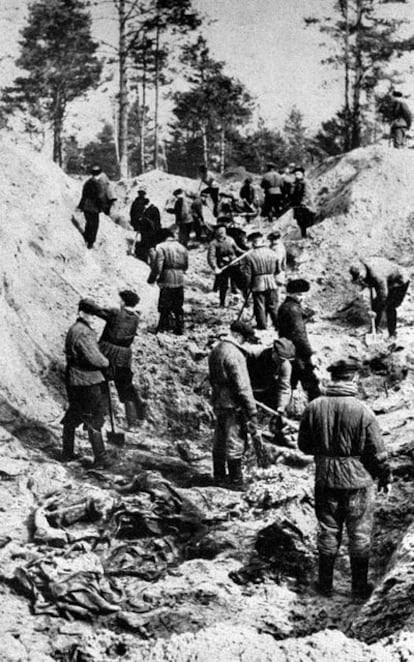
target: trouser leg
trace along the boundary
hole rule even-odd
[[[314,368],[310,362],[310,360],[297,360],[298,375],[303,389],[306,393],[309,401],[319,397],[320,393],[319,381],[314,372]]]
[[[73,459],[74,455],[75,426],[71,423],[65,421],[63,425],[62,444],[62,460]]]
[[[369,558],[374,515],[374,487],[367,487],[349,491],[347,491],[346,516],[346,525],[348,534],[349,546],[349,553],[351,558]]]
[[[159,298],[158,305],[158,310],[160,314],[159,321],[157,329],[157,333],[162,332],[168,331],[170,327],[170,316],[172,309],[172,297],[170,288],[160,288]]]
[[[92,247],[95,242],[97,234],[99,223],[99,214],[90,212],[84,212],[85,222],[84,238],[88,248]]]
[[[225,273],[219,275],[219,298],[220,306],[223,307],[225,306],[226,296],[228,290],[229,280],[229,276]]]
[[[265,296],[265,292],[253,292],[253,301],[254,313],[258,330],[259,329],[262,330],[267,328],[266,311]]]
[[[343,524],[345,519],[345,513],[343,508],[341,491],[327,488],[322,488],[316,487],[315,492],[315,511],[318,521],[318,531],[317,542],[319,554],[335,558],[341,544]]]
[[[278,289],[268,290],[266,293],[266,308],[271,320],[274,327],[276,330],[278,327],[278,312],[279,302]]]
[[[387,328],[390,336],[392,336],[396,335],[397,317],[397,312],[396,308],[392,305],[388,305],[386,309]]]
[[[172,293],[172,309],[175,319],[175,327],[174,331],[176,335],[182,335],[184,332],[184,312],[183,308],[184,300],[184,290],[183,286],[178,288],[173,288],[174,290]]]
[[[101,466],[105,464],[106,458],[106,454],[105,447],[102,434],[100,430],[95,430],[89,427],[88,434],[89,440],[93,451],[94,457],[94,464],[97,466]]]

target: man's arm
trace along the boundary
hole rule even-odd
[[[216,252],[216,245],[214,241],[210,242],[210,243],[208,247],[207,260],[208,264],[214,273],[218,268]]]
[[[377,420],[372,416],[372,417],[365,429],[365,443],[364,450],[361,456],[361,460],[364,466],[374,479],[378,478],[380,482],[383,486],[391,481],[391,471],[389,463],[388,456],[379,426]]]
[[[162,272],[165,259],[165,255],[163,250],[159,247],[157,247],[154,260],[152,266],[150,274],[147,280],[147,284],[151,284],[155,283],[160,276]]]
[[[238,257],[244,254],[245,252],[244,250],[239,247],[236,243],[233,238],[230,237],[232,248],[233,249],[236,256]]]
[[[231,381],[238,400],[245,413],[248,420],[255,419],[257,416],[257,410],[255,401],[245,360],[243,359],[238,361],[234,360],[231,361],[228,366],[228,370]]]
[[[313,352],[308,339],[304,318],[302,311],[298,308],[291,311],[290,320],[290,325],[291,331],[290,338],[294,344],[296,349],[296,355],[300,358],[309,358]]]
[[[97,369],[103,369],[109,367],[109,362],[107,358],[101,353],[95,340],[88,335],[84,334],[79,338],[78,347],[84,358],[89,365]]]
[[[283,413],[288,405],[291,397],[291,380],[292,366],[290,361],[285,359],[280,362],[279,372],[277,380],[277,413]]]

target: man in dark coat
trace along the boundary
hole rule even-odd
[[[394,91],[392,95],[391,112],[391,135],[393,142],[393,146],[398,149],[405,146],[406,138],[406,132],[410,129],[412,121],[412,115],[406,103],[402,99],[402,93],[398,91]]]
[[[313,193],[310,182],[305,176],[304,168],[300,167],[295,167],[295,179],[291,196],[291,203],[293,210],[294,219],[296,220],[301,231],[301,235],[304,239],[307,235],[307,228],[312,226],[315,222],[316,214],[314,207]]]
[[[367,581],[374,506],[374,481],[378,478],[378,489],[387,491],[391,477],[387,455],[378,424],[372,411],[357,399],[357,388],[354,380],[359,366],[355,359],[339,360],[330,366],[332,381],[324,395],[312,401],[307,407],[302,417],[299,433],[298,444],[302,453],[314,455],[316,464],[315,489],[315,509],[319,524],[318,542],[319,558],[319,591],[326,596],[332,595],[334,562],[339,549],[344,523],[347,527],[351,565],[353,594],[356,599],[365,599],[372,590]]]
[[[246,336],[246,325],[241,322],[235,322],[230,326],[231,334],[222,337],[212,350],[209,357],[209,376],[212,389],[212,403],[216,418],[216,424],[213,451],[213,470],[216,483],[223,486],[228,478],[231,486],[238,488],[243,485],[242,462],[248,430],[254,435],[257,431],[257,411],[246,363],[246,358],[241,346]],[[228,477],[226,473],[226,462],[227,463]],[[251,328],[249,333],[254,334]]]
[[[175,319],[175,335],[182,335],[184,331],[184,313],[183,309],[184,299],[184,276],[188,268],[188,251],[177,239],[177,228],[174,226],[161,232],[164,240],[157,245],[151,272],[147,282],[151,284],[158,283],[160,290],[158,309],[160,314],[157,332],[167,332],[170,328],[170,316],[173,315]]]
[[[237,257],[243,255],[244,251],[240,249],[232,238],[228,236],[224,225],[216,225],[215,237],[209,245],[208,249],[207,258],[208,263],[215,275],[214,291],[219,291],[219,295],[220,307],[225,307],[226,295],[231,281],[233,285],[232,275],[233,277],[233,270],[232,266],[222,271],[221,270],[232,262]]]
[[[266,172],[263,176],[260,186],[264,191],[264,203],[262,211],[262,215],[272,221],[273,215],[277,218],[279,217],[282,205],[282,192],[283,180],[282,175],[277,172],[276,167],[273,163],[268,163],[267,166]]]
[[[306,329],[306,322],[309,317],[301,305],[301,300],[303,293],[309,291],[310,285],[306,280],[300,279],[287,282],[287,295],[285,300],[279,308],[278,315],[278,328],[280,337],[285,337],[292,341],[295,347],[296,352],[296,356],[293,367],[292,378],[292,389],[295,389],[300,380],[302,387],[307,394],[310,401],[320,395],[319,382],[315,374],[311,359],[313,352],[308,337]]]
[[[140,234],[140,241],[135,242],[135,254],[137,258],[147,263],[150,261],[156,244],[159,237],[161,226],[161,218],[159,210],[146,196],[145,191],[140,189],[136,198],[132,204],[130,211],[131,224],[135,231]]]
[[[107,177],[99,166],[96,165],[91,168],[91,176],[85,183],[82,190],[82,196],[80,201],[78,207],[84,213],[85,221],[84,239],[88,249],[92,248],[95,242],[99,226],[99,216],[100,212],[109,213],[112,202],[115,200],[110,190],[109,181]]]
[[[401,305],[408,289],[410,281],[405,270],[401,267],[384,258],[378,257],[373,257],[365,260],[358,264],[351,266],[350,271],[353,282],[357,283],[362,289],[367,287],[370,288],[371,303],[372,309],[376,315],[375,326],[378,331],[385,311],[387,326],[390,337],[396,338],[397,314],[396,309]]]
[[[70,328],[66,337],[65,346],[65,351],[67,363],[66,372],[66,386],[69,403],[69,407],[63,419],[63,446],[62,461],[69,461],[77,457],[74,453],[75,430],[82,422],[87,429],[89,438],[94,454],[96,467],[107,467],[107,459],[101,430],[104,422],[104,407],[102,391],[102,385],[105,380],[102,370],[106,370],[110,363],[100,350],[98,346],[95,333],[90,325],[95,306],[94,302],[88,299],[82,299],[79,303],[77,320]]]
[[[145,405],[133,383],[133,374],[131,369],[132,361],[132,352],[131,347],[137,332],[139,320],[139,316],[136,310],[139,299],[138,295],[130,290],[124,290],[119,293],[121,304],[120,308],[104,308],[96,305],[93,314],[106,321],[99,343],[99,348],[109,361],[109,368],[106,375],[108,381],[114,381],[120,400],[124,405],[128,427],[133,429],[144,417]]]
[[[270,315],[274,327],[277,328],[278,320],[278,308],[279,300],[278,289],[275,278],[278,275],[280,267],[276,254],[269,247],[265,245],[262,233],[258,232],[254,232],[248,236],[248,240],[252,243],[252,248],[246,256],[241,267],[245,280],[247,289],[253,292],[254,315],[256,320],[257,328],[261,330],[267,328],[267,315]]]
[[[178,239],[183,246],[187,247],[189,240],[193,224],[193,218],[189,202],[182,188],[178,188],[173,193],[175,200],[174,207],[167,209],[168,213],[173,213],[175,216],[175,224],[178,229]]]

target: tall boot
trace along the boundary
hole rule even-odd
[[[242,459],[237,459],[235,460],[228,460],[227,463],[229,474],[229,483],[231,488],[237,490],[243,490],[244,484],[243,486],[242,463]]]
[[[159,320],[157,328],[156,333],[165,332],[169,331],[169,312],[162,311],[160,314]]]
[[[213,472],[215,484],[218,486],[223,486],[226,482],[226,474],[225,457],[221,456],[213,455]]]
[[[335,555],[329,555],[319,552],[319,577],[317,585],[317,589],[320,594],[326,597],[331,597],[333,592],[333,575],[335,559]]]
[[[65,422],[63,428],[62,442],[63,444],[61,460],[62,462],[73,460],[78,457],[74,452],[75,428]]]
[[[99,467],[106,468],[109,462],[107,456],[102,435],[101,431],[97,430],[89,429],[88,432],[89,439],[94,455],[94,466]]]
[[[351,557],[352,591],[353,598],[357,600],[365,600],[372,594],[373,586],[368,581],[369,556],[365,557]]]

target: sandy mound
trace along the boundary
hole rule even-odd
[[[4,399],[28,415],[47,420],[55,418],[61,410],[52,394],[54,383],[62,381],[55,376],[63,367],[63,344],[65,331],[75,318],[77,302],[81,296],[94,296],[102,303],[109,302],[116,303],[118,289],[128,286],[135,288],[141,296],[141,308],[144,312],[154,307],[156,292],[145,284],[148,268],[133,258],[126,255],[127,233],[102,215],[97,244],[93,250],[87,251],[82,236],[71,220],[80,197],[80,185],[64,175],[57,166],[42,158],[26,146],[20,147],[3,137],[1,143],[3,158],[0,166],[2,183],[1,202],[0,254],[1,258],[0,341],[2,348],[0,363],[0,388]],[[75,220],[83,226],[83,215],[76,211]]]

